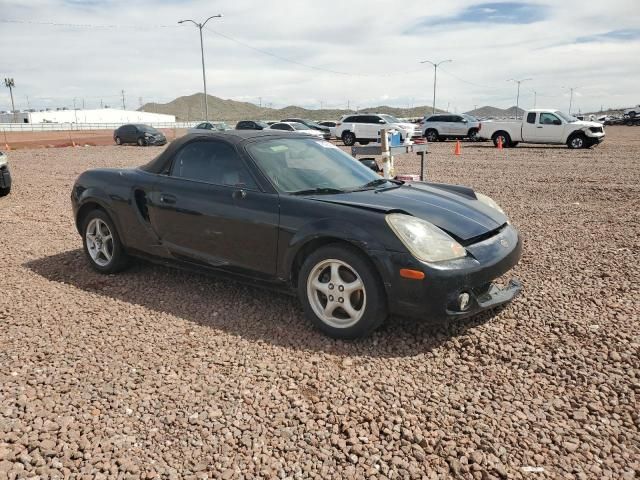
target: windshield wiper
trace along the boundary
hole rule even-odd
[[[398,181],[400,180],[379,178],[371,181],[363,185],[356,190],[357,191],[365,190],[382,185],[388,182],[392,183],[398,186],[404,184],[404,181]]]
[[[344,193],[347,191],[339,189],[330,187],[320,187],[318,188],[308,189],[291,192],[288,193],[291,195],[299,195],[320,194],[333,194]]]

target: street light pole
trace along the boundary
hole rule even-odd
[[[5,78],[4,81],[5,86],[10,90],[11,103],[12,107],[12,112],[14,120],[14,124],[16,121],[16,116],[14,103],[14,99],[12,90],[15,86],[15,83],[13,78]]]
[[[516,83],[517,83],[517,96],[516,105],[516,109],[515,116],[517,121],[518,118],[519,102],[520,84],[523,82],[532,80],[532,78],[527,78],[523,79],[510,79],[506,81],[512,81]]]
[[[201,50],[202,72],[203,77],[204,95],[204,120],[208,122],[208,109],[207,92],[206,79],[205,66],[204,55],[203,38],[202,29],[206,26],[207,22],[213,18],[220,18],[224,15],[219,14],[208,17],[204,22],[200,23],[190,19],[181,20],[177,22],[180,24],[187,22],[190,22],[197,26],[199,30]]]
[[[449,62],[451,62],[454,60],[448,59],[447,60],[443,60],[439,62],[435,63],[429,60],[426,60],[419,63],[428,63],[434,66],[434,70],[433,94],[433,100],[432,113],[435,114],[436,94],[437,73],[437,69],[441,64]]]

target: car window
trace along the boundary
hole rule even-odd
[[[177,152],[172,165],[171,176],[186,179],[199,181],[217,185],[232,186],[253,189],[258,189],[248,170],[234,149],[228,144],[217,141],[194,141],[186,145]]]
[[[284,123],[275,123],[277,124],[273,124],[270,128],[273,129],[289,131],[293,131],[293,127]]]
[[[535,122],[536,117],[536,113],[534,112],[529,112],[527,115],[527,123],[532,124],[536,123]]]
[[[560,122],[559,118],[555,115],[551,113],[544,112],[540,114],[539,124],[543,124],[548,125],[553,125],[555,121],[556,122]]]
[[[437,115],[433,116],[432,116],[426,119],[427,122],[435,122],[440,121],[440,119],[441,117]]]
[[[365,123],[378,124],[382,124],[387,122],[385,121],[381,117],[374,115],[370,115],[372,116],[366,116],[366,117]]]
[[[244,129],[248,128],[248,126],[249,122],[244,121],[240,121],[236,126],[236,129]]]
[[[289,192],[318,188],[355,189],[381,177],[334,145],[329,142],[301,137],[297,138],[292,138],[271,139],[252,143],[247,146],[247,150],[258,166],[280,191]]]

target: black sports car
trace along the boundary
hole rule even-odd
[[[297,292],[308,318],[331,337],[350,338],[365,335],[380,325],[390,313],[430,318],[460,318],[509,301],[521,290],[515,280],[502,290],[491,282],[512,268],[521,257],[521,238],[498,205],[487,197],[462,186],[386,180],[332,144],[321,139],[275,131],[237,131],[189,134],[175,141],[153,161],[139,168],[94,169],[82,173],[75,183],[71,195],[76,224],[91,266],[99,272],[112,273],[125,268],[131,255],[224,274]]]
[[[160,131],[150,126],[142,124],[127,124],[119,127],[113,132],[113,137],[116,144],[121,145],[127,143],[135,143],[140,146],[157,145],[165,145],[167,142],[165,135]]]
[[[11,190],[11,177],[8,165],[8,161],[7,157],[4,153],[0,151],[0,197],[5,196],[9,194]]]

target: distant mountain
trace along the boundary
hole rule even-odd
[[[516,105],[506,109],[501,109],[496,107],[488,106],[484,106],[482,107],[468,112],[464,112],[470,115],[482,118],[508,118],[516,116],[516,111],[518,112],[518,116],[520,119],[526,110],[519,108],[516,110]]]
[[[208,94],[207,99],[210,121],[234,121],[246,119],[278,120],[289,117],[300,118],[306,118],[314,120],[336,120],[345,114],[354,112],[353,110],[339,109],[308,109],[296,106],[288,106],[281,109],[263,108],[251,103],[223,99]],[[179,97],[165,104],[147,103],[138,110],[143,111],[175,115],[178,121],[202,120],[204,116],[203,111],[203,93],[197,93],[192,95]],[[410,108],[400,108],[385,106],[375,106],[360,109],[359,112],[370,112],[385,113],[404,118],[421,117],[431,112],[432,108],[427,106],[421,106]],[[443,111],[435,109],[439,112]]]

